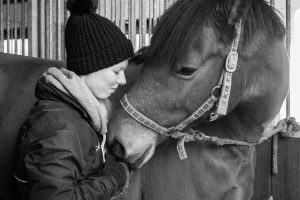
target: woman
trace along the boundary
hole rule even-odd
[[[67,69],[49,68],[37,84],[35,94],[39,101],[33,106],[29,117],[20,131],[15,178],[18,180],[18,185],[23,199],[39,200],[44,199],[66,200],[73,199],[108,199],[120,193],[129,182],[129,171],[125,163],[110,160],[105,162],[105,150],[104,146],[109,110],[109,103],[107,99],[119,86],[126,83],[124,72],[129,58],[133,56],[132,44],[120,30],[112,22],[94,13],[98,5],[98,0],[68,0],[67,7],[72,12],[66,26],[65,35],[67,58]]]

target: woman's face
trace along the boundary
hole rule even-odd
[[[127,67],[128,63],[128,59],[124,61],[110,67],[102,69],[87,75],[82,76],[87,85],[97,99],[101,99],[108,98],[111,94],[115,92],[119,85],[123,85],[126,84],[126,80],[125,76],[124,71]]]

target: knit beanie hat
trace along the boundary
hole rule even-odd
[[[67,69],[73,71],[78,75],[85,75],[119,63],[133,56],[133,47],[131,41],[126,38],[126,37],[116,25],[109,20],[95,13],[98,6],[98,0],[67,0],[67,7],[71,14],[67,22],[65,30],[65,41],[67,56]]]

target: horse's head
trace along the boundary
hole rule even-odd
[[[113,116],[109,126],[109,143],[114,153],[139,167],[149,160],[153,154],[156,146],[167,138],[156,131],[155,123],[163,127],[174,127],[193,113],[200,107],[205,110],[197,120],[187,126],[192,127],[206,127],[212,124],[216,124],[223,119],[230,117],[234,131],[238,132],[242,140],[254,142],[258,140],[262,125],[270,121],[279,110],[287,92],[288,84],[288,60],[283,43],[284,35],[284,26],[273,9],[262,0],[253,0],[253,3],[241,3],[237,0],[202,0],[194,1],[178,0],[161,18],[154,33],[146,58],[141,76],[127,94],[127,100],[123,103],[123,107],[130,103],[133,107],[152,121],[143,125],[136,121],[144,121],[145,118],[137,116],[133,119],[130,115],[131,107],[126,111],[120,107]],[[239,56],[236,70],[233,72],[230,97],[226,109],[226,116],[213,122],[206,121],[216,109],[219,100],[211,102],[208,106],[201,106],[211,98],[218,97],[220,88],[227,86],[224,82],[224,70],[227,57],[236,44]],[[237,33],[238,26],[236,24],[241,20],[241,35]],[[238,44],[233,43],[240,37]],[[172,133],[165,130],[166,135]]]

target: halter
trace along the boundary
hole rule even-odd
[[[129,101],[126,93],[120,101],[123,108],[130,116],[143,125],[156,132],[162,135],[168,136],[179,140],[177,144],[177,149],[180,159],[182,160],[187,158],[187,156],[184,145],[185,142],[196,141],[194,140],[209,142],[215,144],[219,146],[229,145],[246,146],[250,147],[255,145],[257,143],[250,143],[242,141],[220,138],[213,136],[208,136],[198,130],[194,130],[190,129],[185,131],[182,130],[192,122],[196,120],[212,109],[217,101],[217,109],[210,114],[210,121],[213,121],[219,118],[219,116],[223,116],[227,114],[232,82],[232,75],[235,71],[237,67],[238,57],[237,51],[240,38],[241,30],[241,21],[235,25],[236,32],[236,36],[232,44],[231,50],[227,57],[226,62],[225,68],[223,70],[217,86],[212,89],[210,97],[192,114],[184,120],[174,127],[166,128],[160,125],[147,117],[138,111]],[[221,95],[216,94],[219,89],[221,89]]]

